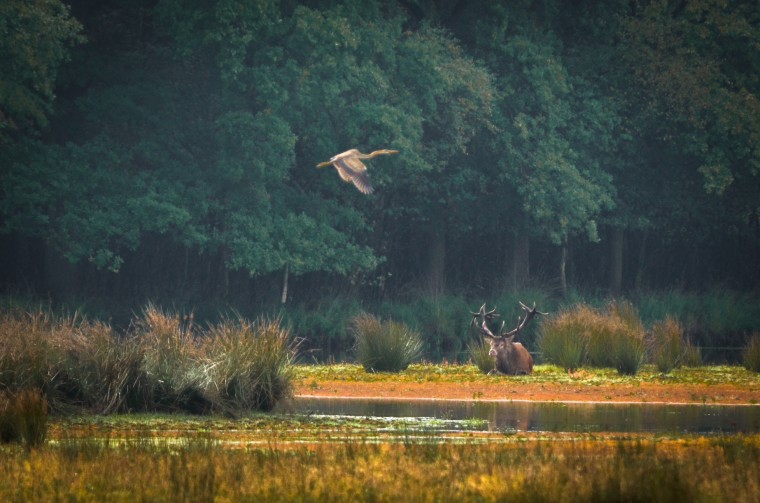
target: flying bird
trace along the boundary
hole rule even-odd
[[[341,179],[347,182],[352,182],[358,190],[364,194],[371,194],[374,190],[367,173],[367,169],[362,160],[371,159],[379,155],[398,154],[397,150],[382,149],[374,151],[369,154],[364,154],[356,149],[352,149],[332,157],[329,161],[318,163],[317,168],[321,168],[331,165],[335,167]]]

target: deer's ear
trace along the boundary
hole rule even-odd
[[[504,341],[507,343],[512,343],[514,339],[516,334],[512,334],[511,336],[505,337],[504,336]]]

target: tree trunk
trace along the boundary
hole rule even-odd
[[[429,295],[434,298],[440,297],[445,292],[445,258],[446,254],[445,239],[445,231],[442,225],[438,224],[433,227],[430,237],[428,252],[428,259],[426,277],[426,289]]]
[[[286,262],[284,269],[283,280],[283,284],[281,298],[281,304],[285,304],[287,302],[288,294],[289,269],[289,264]]]
[[[647,245],[648,231],[644,230],[639,244],[639,248],[637,268],[634,285],[634,288],[639,292],[643,286],[645,269],[646,261],[646,249]]]
[[[562,296],[566,297],[568,288],[567,287],[567,276],[566,272],[568,252],[568,241],[566,235],[561,246],[560,263],[559,271],[560,291]]]
[[[610,256],[609,286],[611,295],[616,297],[619,296],[622,290],[623,278],[624,239],[625,235],[623,228],[619,227],[615,227],[611,229],[610,239]]]
[[[528,236],[520,234],[511,238],[511,262],[508,277],[508,284],[512,291],[515,292],[527,284],[530,277],[530,264],[529,260],[530,244],[530,240]]]

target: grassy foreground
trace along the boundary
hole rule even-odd
[[[650,436],[617,437],[582,435],[509,435],[462,432],[448,436],[435,431],[413,432],[399,428],[392,434],[374,424],[336,422],[313,418],[259,416],[243,420],[124,416],[53,423],[47,445],[30,451],[17,446],[0,447],[0,501],[493,501],[757,501],[760,496],[760,436],[658,438]]]

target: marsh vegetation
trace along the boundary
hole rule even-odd
[[[418,430],[403,424],[390,425],[373,420],[342,420],[268,415],[235,420],[166,416],[124,416],[108,419],[83,419],[53,424],[47,445],[30,451],[15,447],[3,447],[0,459],[0,499],[7,501],[36,501],[62,499],[81,501],[400,501],[538,501],[720,501],[730,494],[733,501],[755,501],[760,493],[760,436],[671,437],[588,435],[441,433],[432,428]]]

